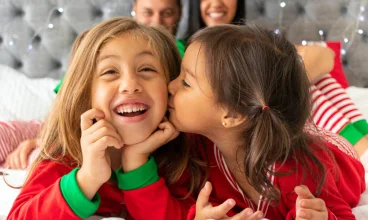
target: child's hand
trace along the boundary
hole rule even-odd
[[[300,46],[296,46],[298,53],[302,58],[310,81],[312,82],[317,79],[322,75],[328,73],[333,69],[334,65],[334,61],[335,53],[329,48],[316,45],[304,46],[298,45]]]
[[[203,188],[200,192],[197,199],[196,206],[196,215],[195,220],[216,220],[220,219],[243,220],[257,220],[263,218],[263,213],[259,211],[254,213],[252,209],[248,208],[243,210],[243,211],[232,217],[229,217],[225,214],[229,211],[235,206],[235,202],[233,199],[229,199],[222,203],[221,205],[214,207],[209,202],[209,198],[212,190],[212,186],[210,182],[206,182],[205,186]]]
[[[158,126],[158,130],[152,134],[144,141],[140,143],[132,145],[125,145],[123,149],[122,161],[122,165],[124,172],[128,172],[137,168],[141,166],[148,161],[148,158],[152,152],[154,152],[156,149],[172,140],[177,137],[179,133],[169,121],[165,117],[162,122]]]
[[[28,160],[29,156],[32,151],[33,150],[37,148],[37,139],[32,139],[21,142],[17,148],[7,156],[5,164],[6,167],[13,169],[26,169],[28,165]]]
[[[96,109],[91,109],[81,115],[81,129],[82,133],[80,141],[83,159],[83,163],[81,168],[77,173],[77,180],[80,187],[88,198],[92,198],[102,184],[108,181],[111,176],[111,163],[110,156],[106,150],[109,147],[113,147],[119,150],[123,145],[122,139],[113,125],[105,120],[104,119],[104,113]],[[83,189],[85,184],[88,184],[87,188]],[[93,120],[97,120],[97,122],[93,124]]]
[[[322,199],[316,198],[314,196],[306,186],[302,185],[295,187],[295,192],[298,196],[297,200],[296,201],[296,220],[304,220],[308,219],[319,220],[327,220],[328,218],[328,214],[327,209],[325,203]]]

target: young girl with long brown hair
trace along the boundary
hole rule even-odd
[[[159,167],[167,170],[166,181],[167,185],[176,182],[190,161],[187,148],[181,148],[179,143],[174,147],[164,146],[151,157],[152,149],[160,146],[175,138],[179,134],[164,117],[166,112],[168,95],[167,84],[176,77],[180,70],[180,57],[172,37],[168,32],[155,28],[143,26],[128,18],[115,18],[97,25],[87,32],[77,45],[67,73],[64,84],[58,94],[41,132],[41,151],[20,194],[15,201],[7,219],[75,219],[86,218],[92,215],[123,217],[127,219],[177,219],[176,210],[160,208],[172,206],[180,202],[171,199],[164,180],[157,175],[155,158]],[[186,196],[187,190],[176,188],[177,196],[182,197]],[[134,205],[137,201],[146,208],[144,212]],[[183,154],[187,159],[181,160]]]
[[[364,169],[351,145],[335,135],[319,130],[310,124],[311,100],[309,89],[310,84],[301,60],[294,46],[283,37],[272,32],[250,26],[219,25],[199,31],[191,39],[183,59],[180,76],[169,84],[169,104],[170,120],[179,131],[204,135],[209,141],[194,135],[190,139],[189,146],[198,150],[203,160],[208,162],[206,179],[211,182],[206,184],[199,194],[196,205],[189,213],[188,219],[229,219],[259,219],[263,217],[269,219],[355,219],[350,209],[358,204],[361,193],[365,190]]]

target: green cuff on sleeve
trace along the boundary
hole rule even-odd
[[[357,130],[354,126],[355,125],[351,124],[352,123],[348,124],[339,132],[339,136],[340,135],[346,139],[351,145],[355,145],[364,135]]]
[[[120,167],[116,172],[118,183],[119,188],[123,190],[131,190],[145,187],[158,181],[159,179],[157,168],[157,165],[153,157],[150,157],[149,161],[140,167],[132,171],[125,173],[123,171]]]
[[[360,120],[359,120],[353,123],[352,123],[356,129],[362,133],[363,135],[367,135],[368,133],[368,124],[366,120],[364,119]]]
[[[88,199],[81,190],[77,182],[76,178],[76,174],[79,168],[74,168],[69,174],[65,175],[61,178],[60,184],[61,192],[64,198],[70,207],[76,215],[83,219],[88,217],[94,214],[97,210],[100,204],[100,198],[97,192],[92,201]]]

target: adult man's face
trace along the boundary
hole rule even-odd
[[[181,13],[181,6],[179,5],[177,0],[136,0],[133,7],[133,11],[135,11],[135,19],[140,23],[150,26],[162,26],[167,29],[174,35],[176,31],[176,27],[180,19]]]

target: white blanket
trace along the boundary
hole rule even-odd
[[[9,67],[0,64],[0,120],[4,121],[7,120],[44,120],[47,113],[55,97],[54,89],[58,82],[58,80],[47,78],[34,79],[28,78],[23,74]]]

